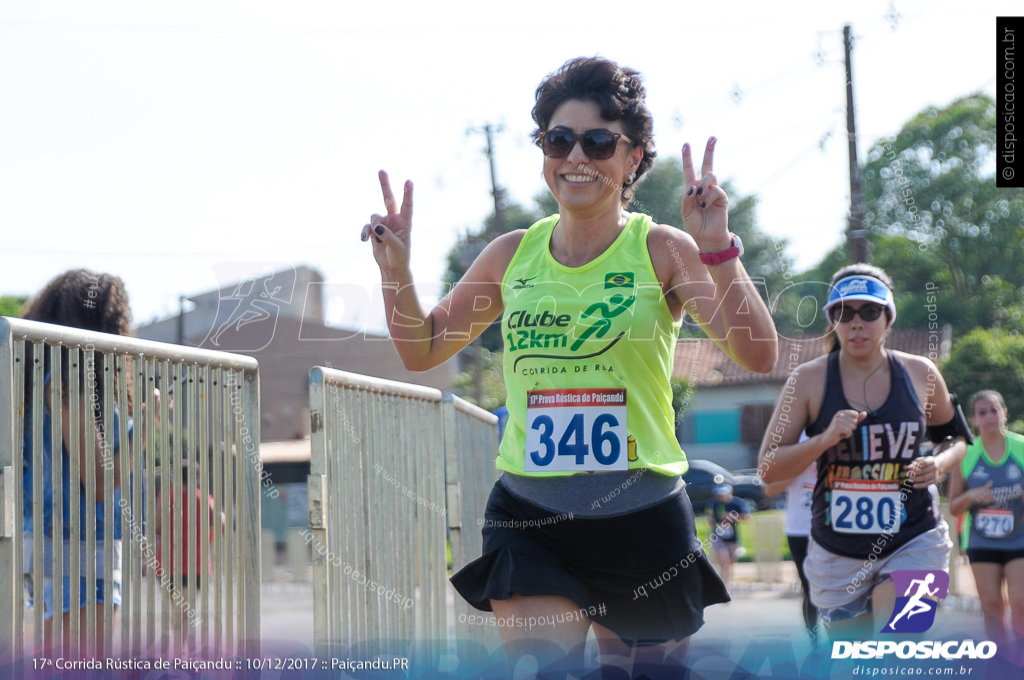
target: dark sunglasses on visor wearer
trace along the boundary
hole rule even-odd
[[[865,322],[870,322],[874,321],[880,317],[885,309],[883,306],[873,303],[865,303],[860,308],[856,309],[840,304],[833,307],[829,310],[829,316],[833,323],[847,323],[853,320],[855,316],[859,315]]]
[[[634,144],[629,138],[619,133],[615,133],[605,129],[594,129],[577,134],[567,128],[558,127],[541,133],[536,142],[546,156],[552,158],[564,158],[571,153],[578,141],[584,153],[592,160],[607,160],[615,154],[617,144],[620,139],[628,143]]]

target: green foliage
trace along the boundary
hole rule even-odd
[[[746,520],[740,522],[738,530],[739,541],[745,552],[742,557],[737,557],[737,562],[745,563],[756,561],[756,543],[754,535],[756,526],[753,521]],[[711,547],[711,527],[709,523],[710,511],[695,518],[698,538],[704,546]],[[783,556],[784,561],[792,559],[788,546],[788,541],[783,531],[778,533],[779,545],[776,552]],[[779,516],[784,514],[785,510],[771,510],[753,513],[762,516]],[[777,521],[781,523],[781,517]]]
[[[837,270],[850,263],[847,249],[844,243],[833,248],[816,267],[790,277],[782,290],[771,299],[770,308],[780,337],[797,338],[804,336],[820,336],[826,329],[827,319],[821,308],[826,300],[832,275]]]
[[[508,202],[504,209],[505,228],[503,232],[496,228],[494,213],[487,217],[481,230],[477,232],[471,232],[461,237],[449,252],[446,259],[446,268],[443,279],[447,286],[452,286],[464,276],[469,267],[490,241],[504,233],[527,228],[544,215],[516,203]],[[500,351],[503,345],[500,330],[500,324],[494,322],[482,335],[480,341],[489,351]]]
[[[684,378],[671,378],[670,381],[672,392],[672,408],[675,415],[675,421],[677,426],[683,420],[691,405],[695,390],[694,386]]]
[[[540,216],[548,216],[560,213],[558,202],[551,193],[545,189],[534,196],[533,200],[538,207]]]
[[[1020,416],[1024,410],[1024,337],[1017,332],[998,329],[991,330],[978,328],[954,342],[949,360],[943,364],[942,371],[950,390],[957,393],[965,405],[971,394],[984,389],[993,389],[1001,393],[1005,399],[1010,419]]]
[[[757,196],[741,196],[727,180],[720,185],[730,198],[729,229],[740,237],[744,245],[743,263],[751,277],[764,279],[765,285],[762,289],[770,298],[779,294],[787,285],[786,274],[790,272],[793,264],[792,259],[784,254],[788,242],[784,239],[776,239],[758,228],[756,216]],[[647,175],[637,185],[635,198],[629,209],[651,215],[655,222],[685,229],[681,216],[680,210],[685,184],[681,160],[675,157],[659,160]]]
[[[994,167],[995,127],[995,103],[988,95],[976,94],[956,100],[943,109],[927,108],[908,122],[896,137],[879,140],[869,151],[864,171],[865,193],[869,208],[864,220],[872,243],[871,261],[889,272],[896,284],[901,327],[925,327],[932,310],[925,309],[925,288],[931,282],[938,290],[936,303],[943,323],[951,323],[955,335],[962,335],[977,327],[997,327],[1014,322],[1012,315],[1024,306],[1024,189],[997,188],[990,173]]]
[[[743,257],[744,266],[762,293],[763,300],[768,303],[789,287],[792,274],[793,260],[786,254],[787,240],[773,237],[758,228],[756,216],[757,196],[741,196],[729,182],[725,181],[720,185],[730,198],[729,229],[743,240],[745,253]],[[637,185],[635,198],[629,209],[651,215],[655,222],[685,229],[680,209],[685,187],[685,179],[680,158],[673,157],[658,160],[655,165]],[[681,331],[681,336],[700,337],[704,335],[696,325],[688,321]],[[789,310],[783,305],[782,311]]]
[[[450,287],[462,278],[474,260],[489,242],[504,233],[527,228],[543,216],[537,211],[509,201],[504,208],[505,230],[498,231],[493,213],[486,218],[481,230],[464,234],[448,253],[443,281]]]
[[[935,330],[948,323],[953,327],[953,353],[942,369],[948,385],[965,400],[976,390],[997,389],[1006,397],[1011,419],[1024,411],[1024,189],[996,188],[992,173],[995,167],[995,103],[988,95],[976,94],[955,100],[946,107],[928,107],[909,121],[895,137],[881,139],[869,149],[863,173],[867,209],[864,225],[869,233],[871,262],[888,271],[895,284],[899,327]],[[806,280],[828,281],[835,270],[848,263],[845,244],[834,249],[819,266],[800,277]]]
[[[650,215],[654,222],[673,226],[680,229],[685,228],[681,216],[681,203],[685,189],[684,175],[681,160],[675,157],[657,159],[654,166],[636,183],[634,200],[627,209]]]
[[[24,306],[28,299],[28,296],[15,296],[5,295],[0,297],[0,316],[4,316],[20,318],[23,312]]]
[[[452,385],[454,390],[459,396],[484,409],[491,411],[505,404],[507,397],[503,371],[503,351],[491,351],[484,347],[482,351],[481,363],[482,367],[482,403],[477,403],[474,394],[474,375],[472,370],[463,371],[457,374],[453,380]]]
[[[917,115],[894,137],[879,140],[869,149],[863,173],[867,209],[864,225],[869,232],[871,262],[889,272],[895,286],[899,328],[936,330],[947,323],[952,326],[954,339],[950,357],[941,367],[948,386],[965,402],[976,390],[995,389],[1005,397],[1013,430],[1024,427],[1024,303],[1024,189],[996,188],[992,173],[995,167],[995,103],[988,95],[976,94],[958,99],[943,108],[929,107]],[[849,263],[845,243],[832,250],[818,266],[795,279],[828,282],[835,271]]]

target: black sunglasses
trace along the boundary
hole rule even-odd
[[[858,315],[866,322],[871,322],[878,319],[886,308],[880,305],[873,303],[866,303],[858,309],[854,309],[848,306],[839,305],[830,309],[829,316],[833,323],[847,323],[851,321]]]
[[[584,153],[592,160],[605,160],[611,158],[615,153],[617,144],[620,139],[628,143],[633,144],[631,140],[624,135],[603,129],[587,130],[579,135],[566,128],[557,127],[539,134],[536,142],[546,156],[552,158],[564,158],[571,153],[578,141]]]

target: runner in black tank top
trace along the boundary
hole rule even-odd
[[[813,462],[817,462],[818,476],[813,496],[811,538],[804,567],[812,598],[831,637],[861,637],[881,629],[892,611],[896,595],[889,573],[905,569],[946,570],[952,545],[930,487],[959,463],[966,449],[963,438],[945,438],[957,414],[942,376],[928,358],[885,349],[885,338],[897,314],[891,280],[883,270],[860,263],[836,272],[825,308],[831,324],[825,338],[827,354],[798,367],[788,379],[762,442],[758,468],[766,483],[793,478]],[[928,456],[921,447],[927,437],[937,444]],[[800,442],[804,429],[809,438]]]
[[[907,472],[911,463],[921,455],[921,445],[925,438],[925,415],[902,361],[888,352],[891,381],[889,396],[880,408],[867,414],[852,436],[827,449],[818,460],[818,478],[812,501],[812,537],[819,545],[836,554],[857,558],[873,551],[880,556],[889,554],[916,536],[935,527],[942,515],[927,489],[914,489]],[[843,393],[843,386],[839,371],[839,353],[831,353],[828,357],[825,396],[817,419],[807,429],[807,435],[813,436],[824,432],[837,412],[852,408]],[[848,494],[836,486],[849,488]]]

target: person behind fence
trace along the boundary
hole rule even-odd
[[[27,601],[32,605],[41,594],[46,622],[50,622],[54,614],[54,576],[62,577],[63,649],[72,649],[70,634],[71,485],[79,484],[80,574],[81,639],[76,642],[84,649],[86,640],[85,605],[93,600],[102,605],[109,597],[115,608],[121,603],[121,512],[113,512],[113,536],[105,536],[105,505],[102,501],[106,473],[113,476],[115,507],[120,498],[120,448],[119,407],[115,404],[112,434],[103,432],[104,381],[100,377],[105,369],[104,356],[97,352],[94,367],[78,363],[80,393],[79,397],[81,432],[75,435],[71,432],[69,381],[69,353],[66,347],[61,349],[62,423],[63,428],[61,451],[62,489],[63,565],[53,565],[53,444],[51,437],[50,388],[53,377],[48,350],[40,357],[31,357],[33,347],[27,347],[26,366],[36,359],[42,361],[46,371],[43,386],[34,385],[32,371],[26,371],[23,456],[24,568]],[[28,304],[24,319],[119,335],[129,335],[131,315],[126,287],[120,277],[76,268],[54,278]],[[42,438],[42,458],[35,458],[32,432],[34,392],[43,389]],[[44,533],[44,583],[38,584],[33,579],[34,533],[40,527]],[[87,526],[86,487],[89,466],[95,471],[95,526]],[[79,436],[79,479],[71,480],[68,445],[73,436]],[[34,496],[33,473],[42,473],[43,494],[41,518],[34,517]],[[113,540],[113,583],[104,582],[104,541]],[[85,575],[89,560],[94,561],[97,577],[94,593],[89,593]],[[95,459],[87,459],[85,437],[95,437]],[[89,533],[95,534],[96,550],[94,555],[86,555],[86,538]],[[132,377],[129,372],[127,411],[132,412]],[[103,608],[96,607],[97,629],[103,631]],[[48,623],[45,634],[47,648],[53,648],[52,628]],[[95,401],[87,399],[86,385],[95,385]]]
[[[804,571],[804,562],[806,558],[811,522],[811,512],[813,493],[817,478],[816,464],[812,463],[796,477],[790,480],[782,480],[766,485],[765,492],[768,497],[785,490],[786,496],[785,532],[790,553],[800,582],[802,595],[802,615],[809,636],[814,639],[817,634],[818,611],[810,599],[810,587]],[[802,432],[801,439],[807,438]]]
[[[719,572],[726,589],[730,585],[733,566],[736,562],[738,548],[740,544],[739,537],[739,522],[749,518],[749,512],[744,502],[734,497],[732,485],[722,484],[713,488],[713,496],[709,505],[709,514],[708,518],[713,536],[712,545],[715,550],[719,565]]]
[[[971,396],[968,408],[975,429],[980,435],[969,448],[961,465],[952,471],[949,488],[950,512],[956,516],[966,515],[961,542],[971,564],[984,616],[988,638],[1000,644],[1012,639],[1005,627],[1006,612],[1009,605],[1011,627],[1018,641],[1024,641],[1024,489],[1024,436],[1006,430],[1007,410],[1001,393],[985,389]]]
[[[207,492],[205,500],[198,484],[198,468],[193,462],[183,458],[175,492],[164,494],[170,489],[171,479],[161,479],[156,498],[155,532],[156,536],[158,575],[169,574],[173,596],[172,600],[177,607],[172,616],[172,624],[175,630],[181,630],[182,624],[194,618],[196,604],[189,595],[193,585],[197,595],[205,580],[212,572],[212,547],[215,531],[218,527],[214,496]],[[170,525],[168,535],[169,553],[164,557],[164,531],[162,511],[165,496],[169,511]],[[196,487],[191,502],[189,496],[189,478]],[[204,512],[207,516],[208,532],[202,532]],[[189,536],[194,529],[195,545],[190,545]],[[201,560],[204,542],[206,546],[206,561]],[[180,540],[180,550],[176,544]]]
[[[887,622],[897,596],[890,574],[898,570],[947,570],[952,543],[931,485],[961,462],[970,432],[938,369],[927,358],[886,349],[885,340],[897,316],[892,280],[881,268],[857,263],[835,272],[825,308],[830,324],[825,337],[827,354],[797,367],[788,380],[771,419],[760,449],[759,466],[766,484],[794,477],[816,460],[817,478],[813,494],[811,535],[804,567],[813,599],[832,638],[874,634]],[[935,446],[928,456],[927,439]],[[799,442],[803,430],[809,438]]]
[[[608,664],[641,648],[666,662],[702,624],[704,607],[729,600],[727,592],[702,551],[681,475],[688,467],[675,436],[669,377],[684,307],[731,358],[746,368],[767,373],[777,361],[777,337],[770,315],[740,262],[741,242],[728,231],[728,200],[712,171],[716,139],[709,139],[699,175],[687,144],[682,151],[685,185],[681,211],[689,233],[654,222],[647,214],[627,212],[637,180],[654,165],[652,122],[639,73],[602,58],[577,58],[546,77],[536,91],[534,140],[543,153],[543,174],[560,212],[490,242],[460,281],[432,311],[421,308],[409,268],[414,187],[406,181],[401,206],[395,201],[386,172],[379,173],[387,211],[362,228],[381,271],[390,332],[407,369],[424,371],[451,358],[501,315],[509,417],[496,465],[503,472],[487,503],[483,555],[451,579],[459,593],[476,608],[496,613],[509,658],[523,650],[581,664],[584,641],[592,627]],[[553,627],[530,631],[507,623],[532,616],[558,622]],[[541,523],[530,520],[571,513],[571,521]],[[638,588],[669,573],[641,597]],[[621,489],[607,504],[593,502]],[[604,615],[575,617],[580,609]]]

